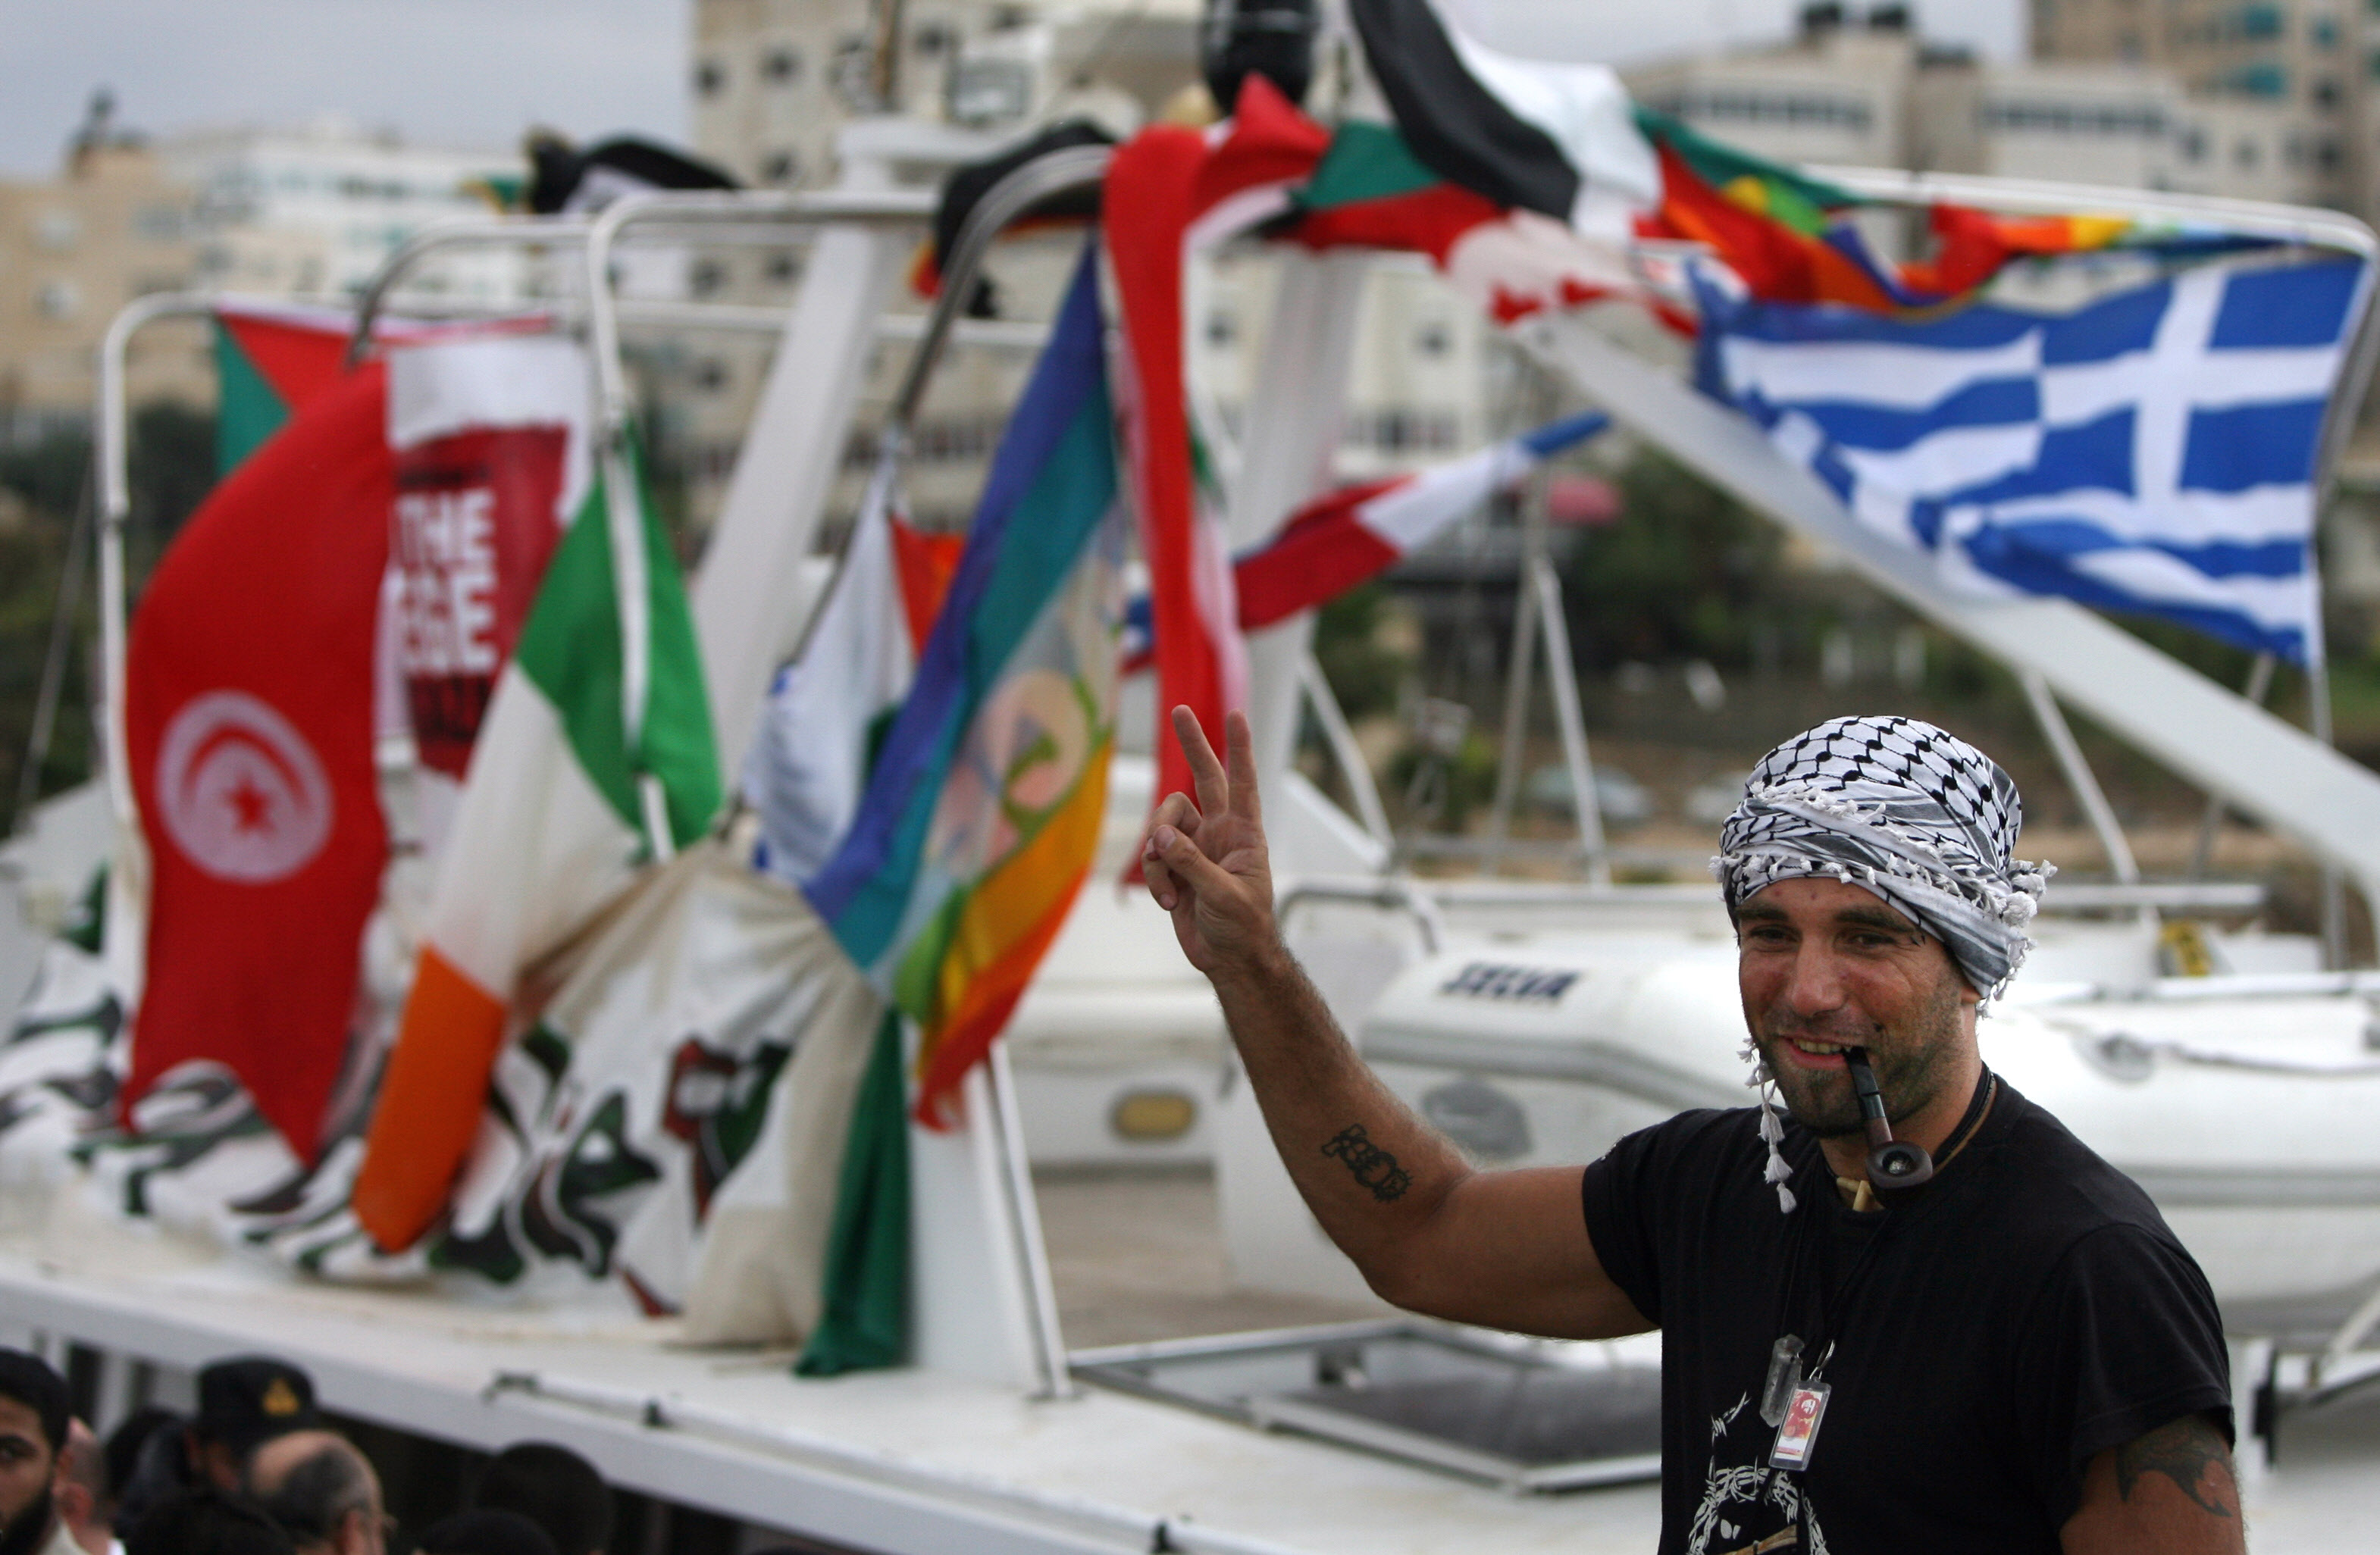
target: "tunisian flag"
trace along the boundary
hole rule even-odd
[[[375,628],[388,551],[394,468],[386,439],[386,371],[373,362],[324,389],[216,489],[174,542],[145,590],[130,633],[126,711],[131,773],[153,869],[145,988],[134,1025],[128,1109],[164,1073],[191,1059],[212,1059],[231,1068],[294,1152],[310,1161],[346,1051],[357,993],[360,933],[376,899],[387,848],[373,766]]]

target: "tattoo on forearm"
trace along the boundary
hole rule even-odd
[[[1357,1182],[1367,1189],[1382,1203],[1400,1197],[1411,1185],[1411,1175],[1400,1167],[1394,1155],[1370,1142],[1365,1126],[1352,1124],[1322,1147],[1321,1154],[1343,1160]]]
[[[2236,1508],[2224,1502],[2228,1488],[2236,1485],[2229,1452],[2219,1432],[2204,1418],[2192,1415],[2149,1432],[2119,1449],[2114,1462],[2120,1498],[2130,1501],[2133,1488],[2144,1475],[2165,1474],[2192,1502],[2209,1513],[2225,1518],[2236,1517]]]

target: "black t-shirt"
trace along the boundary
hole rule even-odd
[[[1804,1555],[1993,1555],[2059,1549],[2058,1529],[2079,1504],[2082,1471],[2094,1455],[2192,1412],[2229,1418],[2228,1357],[2216,1303],[2203,1274],[2141,1190],[2003,1081],[1972,1139],[1933,1181],[1881,1211],[1856,1215],[1843,1202],[1814,1136],[1789,1121],[1783,1147],[1799,1208],[1787,1216],[1764,1177],[1755,1110],[1691,1112],[1624,1138],[1584,1174],[1585,1220],[1602,1267],[1664,1335],[1662,1555],[1722,1555],[1800,1526]],[[1769,1469],[1776,1432],[1759,1414],[1773,1344],[1787,1332],[1805,1341],[1804,1371],[1831,1389],[1805,1471]]]

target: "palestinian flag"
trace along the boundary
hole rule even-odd
[[[527,194],[528,210],[540,214],[597,211],[623,194],[660,190],[726,190],[740,188],[736,180],[716,166],[659,144],[634,137],[614,137],[580,151],[556,136],[540,135],[528,145],[532,172]]]
[[[1658,201],[1661,172],[1634,123],[1633,104],[1618,76],[1603,66],[1525,60],[1489,50],[1451,25],[1434,0],[1351,0],[1351,11],[1368,63],[1415,156],[1439,176],[1506,209],[1530,210],[1609,239],[1625,238],[1633,214]]]
[[[707,830],[722,794],[691,613],[667,539],[646,494],[632,437],[625,433],[601,452],[592,488],[557,545],[478,735],[460,806],[449,827],[413,985],[382,1087],[353,1200],[357,1217],[382,1249],[407,1247],[437,1219],[480,1124],[483,1098],[523,979],[632,884],[649,860],[666,856]]]
[[[220,391],[216,418],[216,466],[218,479],[229,474],[310,400],[341,379],[355,320],[349,311],[252,299],[225,299],[215,304],[213,350]],[[414,338],[434,331],[454,332],[455,328],[383,317],[375,322],[374,339],[382,343]]]
[[[1706,244],[1763,301],[1834,302],[1881,312],[1932,306],[1971,291],[2016,257],[2083,251],[2122,243],[2171,243],[2175,235],[2143,230],[2127,218],[2084,214],[2012,219],[1962,207],[1937,206],[1931,214],[1937,252],[1920,263],[1894,267],[1873,254],[1847,218],[1864,198],[1732,148],[1631,103],[1619,79],[1604,67],[1522,59],[1489,49],[1461,32],[1439,0],[1350,0],[1367,61],[1395,116],[1394,139],[1438,188],[1409,168],[1388,207],[1342,212],[1355,180],[1318,178],[1303,201],[1317,212],[1307,229],[1314,240],[1378,241],[1383,221],[1406,220],[1419,246],[1504,322],[1532,311],[1635,290],[1618,254],[1632,236]],[[1469,194],[1504,216],[1501,227],[1480,215],[1466,226],[1451,189]],[[1604,275],[1585,257],[1557,258],[1571,239],[1604,255]],[[1390,158],[1375,147],[1364,160],[1383,168]]]
[[[1456,290],[1501,324],[1544,310],[1572,308],[1612,297],[1645,297],[1619,242],[1585,237],[1568,225],[1532,210],[1502,208],[1481,193],[1443,178],[1418,159],[1395,128],[1350,119],[1338,128],[1311,180],[1295,196],[1298,219],[1290,236],[1312,248],[1356,245],[1416,251],[1428,255]]]

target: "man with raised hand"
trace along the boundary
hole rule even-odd
[[[1197,792],[1165,797],[1142,847],[1147,883],[1191,962],[1212,981],[1275,1144],[1316,1219],[1386,1300],[1451,1320],[1558,1338],[1604,1338],[1664,1329],[1663,1555],[1761,1551],[2232,1555],[2243,1549],[2224,1344],[2212,1292],[2143,1194],[1981,1063],[1975,1019],[2022,963],[2046,870],[2012,856],[2022,813],[2013,782],[1982,752],[1931,725],[1900,718],[1837,719],[1780,746],[1756,768],[1713,861],[1739,938],[1739,985],[1761,1106],[1688,1112],[1625,1138],[1590,1167],[1480,1172],[1369,1074],[1283,943],[1277,926],[1248,727],[1232,714],[1220,761],[1186,708],[1172,716]],[[1900,1188],[1871,1180],[1862,1088],[1878,1093],[1893,1137],[1925,1153],[1930,1179]]]

